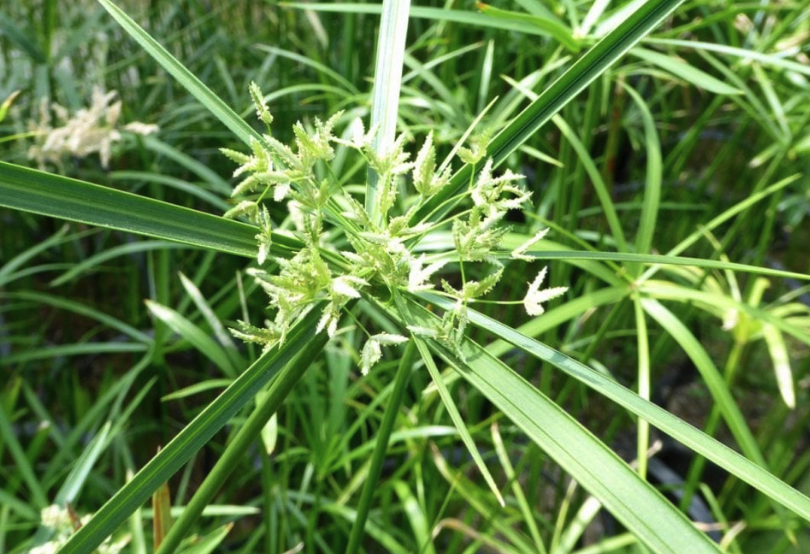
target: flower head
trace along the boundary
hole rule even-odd
[[[336,137],[333,131],[340,121],[340,112],[324,122],[316,118],[293,125],[294,142],[286,145],[268,133],[250,142],[251,152],[221,151],[239,165],[233,176],[242,178],[232,193],[238,200],[225,216],[244,217],[257,226],[258,262],[268,268],[248,270],[268,295],[271,316],[262,328],[241,321],[233,333],[244,340],[261,344],[267,349],[284,342],[289,330],[314,308],[320,312],[316,332],[335,336],[348,304],[365,296],[371,301],[381,286],[410,295],[436,289],[435,275],[449,264],[458,264],[462,277],[460,286],[441,279],[443,291],[456,302],[430,325],[408,328],[415,334],[441,343],[463,358],[462,343],[469,320],[468,305],[491,293],[504,274],[500,244],[509,227],[505,223],[507,212],[522,208],[531,196],[520,182],[524,177],[509,170],[496,173],[494,160],[486,158],[487,134],[474,141],[470,148],[459,149],[459,157],[466,163],[483,165],[470,189],[456,192],[455,201],[472,201],[466,211],[447,214],[444,218],[418,217],[434,195],[451,184],[453,171],[449,160],[437,168],[433,133],[429,133],[413,160],[406,148],[407,135],[401,135],[382,151],[373,146],[376,127],[367,132],[361,120],[356,119]],[[336,144],[354,150],[377,177],[375,197],[366,199],[374,208],[367,212],[365,204],[353,195],[352,175],[367,174],[358,166],[345,178],[338,177],[331,163],[336,155]],[[382,358],[384,347],[408,341],[404,336],[382,333],[369,335],[360,355],[360,369],[364,375]],[[541,303],[564,293],[563,287],[540,291],[545,269],[531,286],[525,302],[528,313],[542,314]],[[453,245],[429,255],[415,253],[423,239],[431,240],[433,232],[452,228]],[[271,118],[260,89],[253,83],[250,90],[258,118],[269,125]],[[532,260],[525,252],[548,231],[544,229],[512,253],[513,259]],[[275,231],[267,207],[271,200],[287,205]],[[290,252],[284,241],[272,239],[280,232],[302,241],[297,251]],[[402,195],[409,183],[419,195]],[[270,261],[279,267],[271,270]]]

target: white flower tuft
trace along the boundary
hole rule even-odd
[[[124,126],[123,129],[125,131],[144,136],[154,134],[159,131],[159,126],[155,124],[148,124],[136,121],[137,122],[132,122]]]
[[[326,329],[329,337],[333,337],[336,331],[338,319],[332,311],[328,308],[324,310],[316,329],[316,334]]]
[[[47,112],[47,101],[41,107],[41,121],[31,125],[31,130],[41,135],[41,140],[29,149],[28,158],[37,161],[41,168],[48,162],[59,165],[65,156],[85,157],[98,152],[102,167],[107,168],[111,159],[113,144],[121,140],[120,130],[142,135],[152,134],[158,131],[158,126],[139,122],[132,122],[118,129],[118,121],[121,111],[121,101],[113,102],[117,95],[116,91],[105,92],[98,87],[93,90],[91,105],[78,111],[71,115],[67,109],[57,104],[51,105],[57,116],[63,122],[61,126],[53,127]]]
[[[409,267],[408,288],[409,292],[418,292],[432,289],[434,286],[427,282],[431,277],[435,273],[447,264],[447,260],[438,261],[423,267],[425,256],[423,255],[418,258],[412,258],[409,263]]]
[[[407,325],[407,329],[415,335],[427,338],[431,338],[434,339],[438,337],[438,331],[437,329],[420,326]]]
[[[544,267],[540,272],[536,278],[530,285],[526,296],[524,299],[524,306],[529,316],[538,316],[544,314],[544,309],[542,303],[563,295],[568,289],[568,287],[554,287],[549,289],[539,290],[545,278],[547,271],[547,267]]]
[[[366,134],[362,119],[358,117],[350,125],[350,130],[351,140],[347,140],[340,138],[335,138],[334,141],[345,146],[359,150],[362,150],[371,148],[373,140],[379,126],[378,124],[374,125]]]
[[[337,294],[351,298],[360,298],[360,293],[356,287],[368,286],[368,282],[360,278],[349,275],[344,275],[337,278],[332,281],[332,291]]]
[[[249,86],[249,91],[255,107],[257,117],[268,126],[272,123],[273,118],[264,99],[264,97],[259,87],[255,82],[251,82]]]
[[[408,338],[401,335],[385,333],[381,333],[375,335],[370,338],[384,346],[394,345],[398,344],[402,344],[408,341]]]
[[[537,242],[543,239],[549,231],[549,228],[544,228],[539,231],[530,239],[512,251],[511,256],[512,259],[518,259],[528,261],[532,261],[537,258],[533,256],[526,255],[527,250]]]
[[[407,337],[385,333],[381,333],[370,337],[364,346],[361,355],[361,373],[366,376],[369,372],[370,368],[380,360],[382,356],[381,346],[387,346],[401,344],[408,341]]]
[[[70,524],[70,517],[68,511],[62,508],[58,505],[54,504],[47,507],[41,510],[41,522],[44,527],[57,528]]]
[[[381,359],[382,355],[381,347],[379,343],[373,340],[369,339],[364,346],[361,355],[361,362],[360,366],[362,375],[368,375],[370,368],[374,365]]]

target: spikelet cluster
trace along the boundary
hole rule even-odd
[[[399,136],[384,155],[373,148],[376,128],[366,129],[360,118],[352,121],[341,137],[334,133],[344,113],[339,112],[324,122],[316,118],[310,127],[299,122],[293,127],[294,143],[288,146],[273,137],[269,130],[273,119],[258,86],[249,87],[258,119],[266,125],[268,132],[251,141],[249,153],[225,149],[221,151],[238,165],[233,175],[240,179],[233,192],[236,204],[225,217],[246,217],[257,226],[258,267],[250,272],[267,294],[271,316],[261,327],[242,322],[231,332],[239,338],[269,348],[284,341],[291,327],[316,306],[321,311],[317,331],[333,336],[340,330],[341,317],[348,302],[374,292],[376,285],[413,293],[436,290],[455,299],[455,304],[433,328],[410,327],[410,332],[440,341],[460,355],[459,346],[466,330],[468,304],[486,295],[499,283],[504,271],[500,246],[508,227],[503,223],[508,211],[520,209],[532,195],[521,186],[522,176],[509,171],[495,175],[492,160],[486,159],[487,135],[480,137],[468,148],[459,148],[462,161],[482,168],[463,195],[472,199],[472,208],[439,221],[415,221],[421,207],[451,183],[450,163],[437,167],[433,137],[430,133],[414,158],[405,150],[405,136]],[[330,169],[337,144],[355,150],[378,177],[374,219],[367,213],[362,203],[345,190]],[[273,256],[273,234],[282,231],[272,222],[266,202],[285,203],[294,227],[293,235],[305,245],[293,255]],[[382,333],[370,334],[359,357],[363,375],[382,358],[383,348],[408,341],[404,336]],[[412,246],[428,233],[443,228],[452,230],[453,248],[444,252],[416,255]],[[449,264],[479,264],[483,278],[463,281],[459,287],[434,277]],[[539,304],[564,293],[564,287],[540,291],[545,269],[530,287],[525,304],[529,314],[543,313]],[[511,254],[515,260],[533,260],[526,250],[545,235],[543,230]],[[397,197],[408,181],[417,193],[407,200]],[[333,246],[339,236],[341,248]]]

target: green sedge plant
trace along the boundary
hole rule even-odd
[[[803,518],[810,516],[810,500],[769,472],[759,448],[705,357],[695,355],[718,401],[718,416],[725,419],[745,456],[735,452],[649,401],[649,392],[636,394],[589,367],[535,339],[541,332],[516,329],[475,309],[494,297],[507,267],[552,259],[635,264],[627,276],[604,275],[614,290],[604,299],[631,298],[641,328],[649,315],[691,352],[702,352],[693,337],[659,301],[684,295],[683,289],[651,279],[660,266],[734,270],[805,279],[802,275],[721,261],[649,255],[643,240],[638,253],[629,252],[614,214],[612,226],[619,253],[555,251],[544,226],[526,237],[510,233],[506,218],[535,199],[518,174],[498,168],[529,138],[679,6],[680,2],[650,1],[608,32],[504,128],[481,133],[472,145],[457,144],[458,155],[438,164],[431,134],[418,148],[409,149],[404,135],[394,138],[390,121],[396,121],[399,90],[383,94],[388,131],[374,117],[367,123],[337,114],[293,127],[294,142],[287,146],[271,133],[272,116],[259,86],[250,86],[255,111],[266,132],[256,132],[112,3],[101,0],[108,12],[168,71],[247,144],[248,150],[226,149],[222,153],[237,164],[236,205],[225,215],[249,222],[231,221],[156,201],[6,164],[0,167],[3,206],[171,240],[251,258],[255,262],[249,271],[270,302],[264,326],[242,321],[232,331],[237,338],[262,346],[262,355],[64,544],[63,552],[93,552],[225,424],[269,385],[256,407],[158,548],[166,552],[175,550],[232,471],[234,462],[254,441],[326,343],[355,328],[365,337],[358,361],[360,374],[368,374],[388,350],[403,349],[392,396],[375,445],[372,465],[377,473],[363,488],[348,548],[358,549],[393,421],[409,377],[424,368],[495,499],[504,504],[501,491],[480,456],[447,385],[463,377],[562,467],[642,543],[655,552],[716,552],[717,547],[644,479],[547,396],[507,366],[497,354],[471,340],[469,331],[476,326],[593,388],[648,423],[664,431]],[[802,321],[774,317],[758,307],[758,294],[745,301],[733,294],[725,302],[728,320],[738,313],[734,339],[743,344],[756,336],[740,334],[747,318],[766,322],[766,327],[807,341]],[[553,325],[545,317],[543,303],[566,294],[564,283],[541,290],[548,270],[536,268],[536,277],[521,285],[522,304],[535,326]],[[331,166],[339,147],[352,154],[361,168],[355,175],[369,175],[367,187],[353,187]],[[357,319],[358,306],[381,315],[378,329]],[[386,2],[382,17],[401,13],[403,2]],[[291,226],[282,230],[272,215],[287,212]],[[779,340],[773,331],[764,331],[770,345]],[[576,307],[576,298],[568,294],[564,302]],[[656,151],[648,124],[646,138]],[[442,373],[437,360],[451,368]],[[744,208],[767,196],[746,201]],[[640,264],[654,265],[645,274]]]

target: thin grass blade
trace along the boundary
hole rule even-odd
[[[84,273],[89,271],[104,263],[117,257],[128,256],[139,253],[160,250],[186,248],[184,245],[165,241],[139,241],[124,244],[108,248],[80,262],[67,271],[52,280],[49,284],[52,287],[59,287],[75,279]]]
[[[392,393],[387,403],[381,424],[375,438],[375,444],[368,473],[361,494],[349,538],[346,554],[356,554],[359,548],[366,529],[367,520],[373,498],[376,491],[394,425],[405,394],[416,353],[413,343],[409,343],[406,347],[397,369]]]
[[[225,252],[255,259],[257,251],[254,228],[245,224],[163,202],[61,176],[0,162],[0,206],[77,222],[135,233]]]
[[[718,548],[656,490],[642,479],[622,460],[561,408],[520,376],[469,339],[464,339],[459,348],[467,361],[463,362],[437,343],[430,341],[431,349],[438,354],[493,403],[581,485],[599,499],[612,514],[656,554],[707,553],[718,554]],[[417,304],[410,303],[410,314],[418,326],[430,327],[438,318]]]
[[[477,6],[484,15],[512,23],[525,23],[536,27],[555,39],[567,49],[575,53],[580,50],[580,44],[574,37],[570,30],[556,19],[537,15],[531,15],[523,13],[500,9],[482,2],[477,2]]]
[[[729,85],[707,73],[677,58],[639,47],[635,47],[630,52],[631,55],[663,69],[682,79],[687,82],[716,94],[727,95],[737,95],[742,94],[742,91]]]
[[[16,469],[28,489],[31,496],[31,503],[38,509],[45,508],[49,503],[44,489],[37,478],[33,468],[30,463],[12,427],[11,421],[1,402],[0,405],[0,437],[8,450],[11,458],[15,462]]]
[[[153,58],[216,117],[244,142],[249,144],[251,139],[261,140],[261,136],[253,129],[192,73],[185,67],[122,10],[110,0],[97,0],[132,38],[138,42]]]
[[[275,379],[260,404],[253,412],[223,453],[216,463],[165,537],[163,543],[156,550],[156,554],[170,554],[176,550],[193,525],[233,471],[238,467],[238,461],[244,457],[249,447],[256,442],[268,421],[278,410],[281,405],[304,374],[311,366],[327,342],[327,336],[324,332],[314,336],[307,334],[309,339],[298,355],[287,363]]]
[[[399,101],[404,63],[410,4],[410,0],[383,0],[382,11],[378,40],[371,110],[371,128],[378,127],[372,147],[382,157],[391,151],[395,138],[398,116]],[[368,180],[365,199],[365,209],[373,223],[379,223],[378,176],[373,170],[369,169]]]
[[[200,352],[212,362],[228,377],[235,378],[241,370],[240,366],[235,365],[233,359],[229,356],[224,347],[219,344],[205,332],[175,310],[153,301],[146,300],[146,304],[150,312],[158,319],[166,324],[177,334],[188,341],[194,348]]]
[[[457,408],[438,368],[427,346],[426,342],[413,335],[410,340],[414,341],[422,359],[425,364],[438,391],[442,401],[474,462],[501,506],[505,506],[505,502],[492,476],[483,460],[467,427]],[[409,325],[413,324],[406,316],[405,322]],[[400,313],[405,310],[401,306]]]
[[[489,317],[469,309],[470,323],[485,329],[494,335],[536,357],[549,363],[638,416],[647,420],[651,424],[801,516],[810,522],[810,498],[785,483],[761,467],[658,406],[641,398],[630,390],[589,367]],[[452,302],[438,295],[422,294],[422,298],[434,305],[446,309],[452,307]]]
[[[640,223],[636,238],[636,252],[645,254],[651,251],[660,206],[661,190],[663,175],[662,155],[660,141],[652,114],[642,97],[631,87],[623,83],[624,88],[633,100],[641,114],[644,129],[645,149],[647,160],[646,178]],[[637,275],[641,273],[641,266],[634,266],[632,274]],[[642,458],[638,459],[642,464]]]
[[[310,345],[320,313],[315,309],[292,329],[284,345],[272,349],[263,355],[183,430],[101,508],[87,524],[74,534],[62,549],[60,554],[90,554],[121,525],[164,483],[201,448],[243,407],[248,403],[261,388],[296,356]]]

